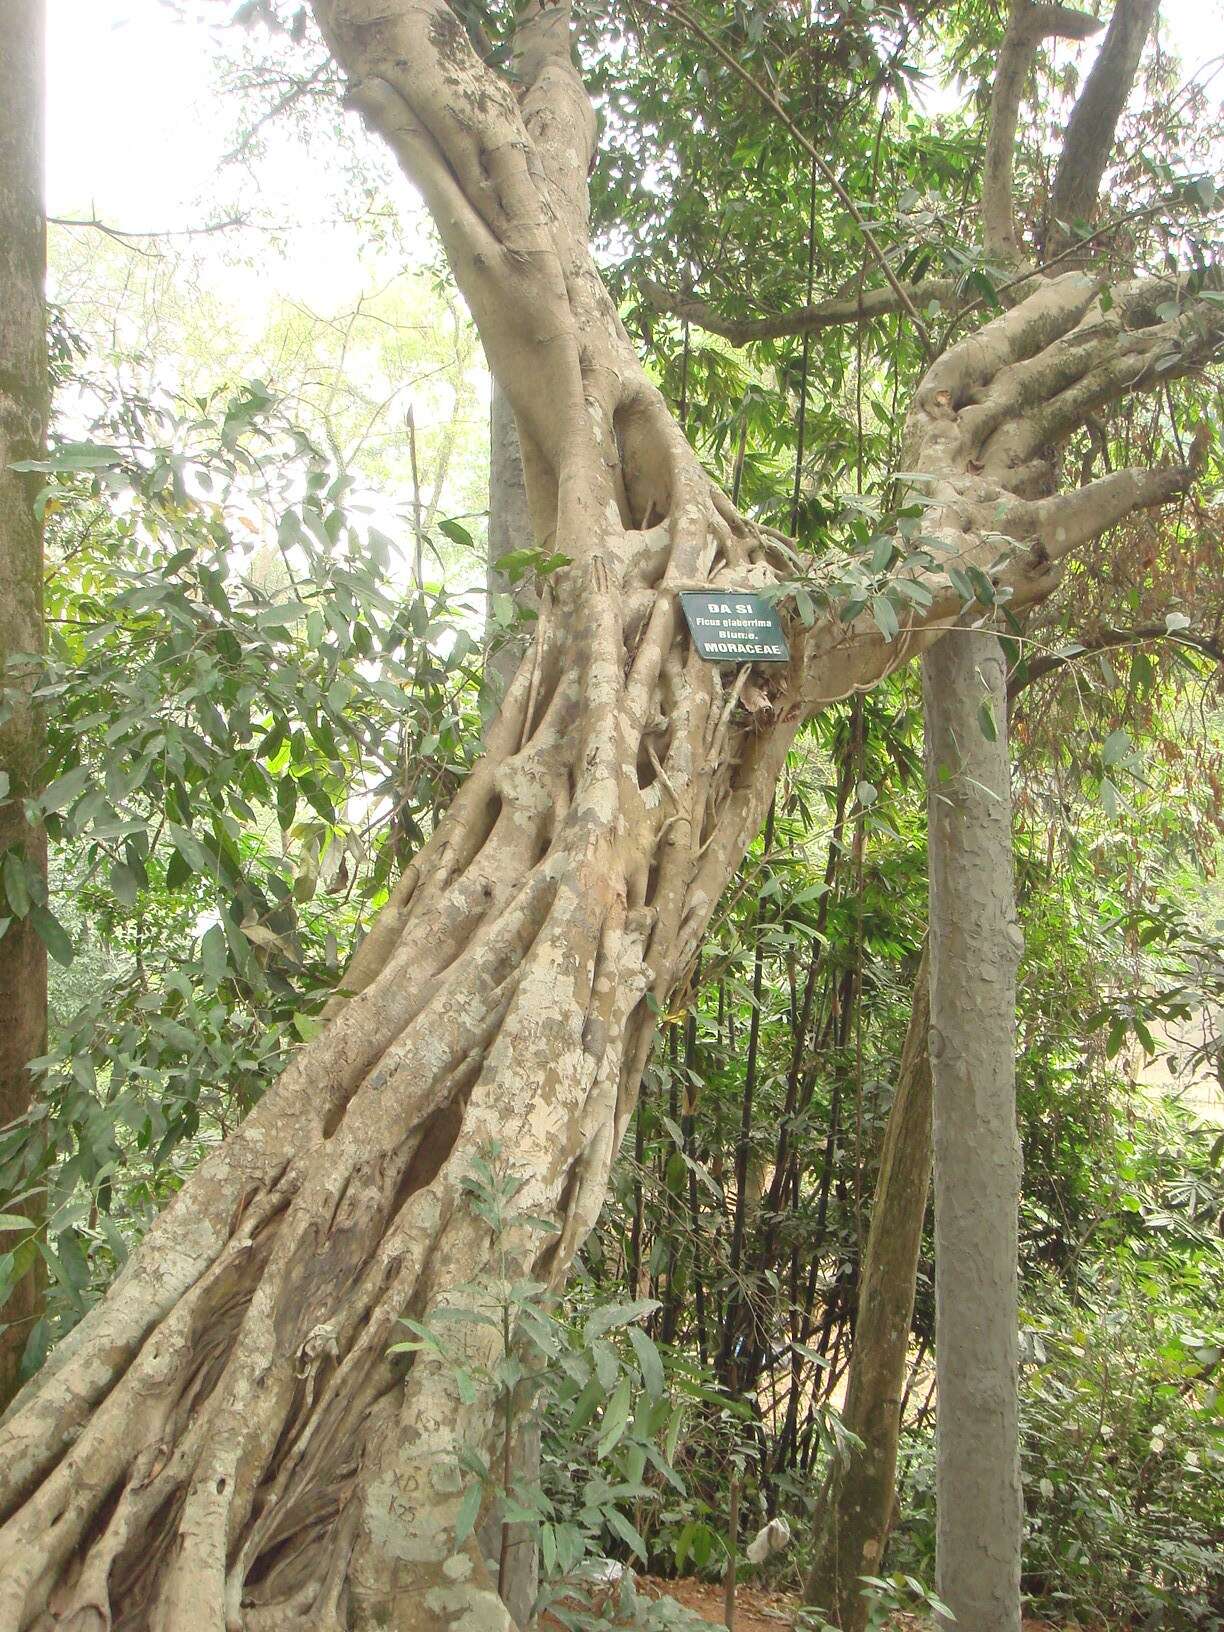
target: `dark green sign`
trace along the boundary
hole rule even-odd
[[[777,609],[761,595],[740,591],[681,591],[680,597],[686,620],[699,656],[710,662],[732,664],[782,662],[790,657]]]

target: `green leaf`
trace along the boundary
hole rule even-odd
[[[51,784],[42,794],[38,802],[45,815],[58,812],[77,799],[84,790],[91,777],[91,769],[87,766],[79,766]]]
[[[584,1327],[584,1338],[587,1343],[611,1330],[637,1321],[661,1307],[658,1299],[640,1299],[628,1304],[609,1304],[596,1309],[588,1319]]]
[[[277,814],[280,827],[287,831],[292,825],[296,811],[298,799],[297,783],[293,777],[286,775],[278,781],[276,793]]]
[[[201,962],[207,975],[214,985],[220,983],[228,974],[228,945],[224,932],[219,924],[214,924],[204,932],[201,942]]]
[[[578,1433],[592,1418],[600,1402],[605,1396],[604,1385],[593,1375],[585,1386],[575,1403],[571,1412],[568,1430],[571,1435]]]
[[[998,741],[998,727],[995,715],[993,702],[992,698],[984,698],[980,704],[977,715],[979,726],[985,739],[993,743]]]
[[[644,1564],[647,1560],[645,1544],[637,1529],[616,1508],[610,1507],[603,1510],[603,1517],[607,1525],[639,1558]]]
[[[469,531],[456,521],[449,519],[438,520],[437,526],[440,532],[450,540],[464,547],[472,549],[476,548],[475,541]]]
[[[20,1363],[19,1376],[21,1381],[26,1381],[36,1373],[42,1365],[50,1348],[51,1338],[51,1324],[45,1316],[36,1321],[27,1340]]]
[[[10,468],[18,471],[51,473],[113,468],[122,462],[122,451],[115,447],[85,442],[67,442],[60,445],[49,458],[39,461],[32,460],[15,462]]]
[[[289,625],[304,615],[305,610],[300,603],[282,603],[261,608],[256,614],[255,621],[260,628],[277,628]]]
[[[113,892],[122,905],[130,909],[135,906],[138,897],[139,881],[134,871],[124,862],[116,862],[110,869],[110,884]]]
[[[965,603],[971,603],[975,598],[975,593],[971,582],[961,569],[950,565],[947,570],[947,576],[953,588]]]
[[[609,1401],[600,1425],[600,1435],[596,1452],[597,1458],[601,1459],[608,1455],[623,1436],[628,1424],[631,1397],[629,1376],[623,1374]]]
[[[872,598],[871,609],[875,621],[884,636],[886,642],[890,643],[899,633],[899,622],[896,611],[887,595],[879,594]]]
[[[179,888],[193,877],[193,870],[189,862],[179,849],[175,848],[172,852],[166,868],[165,881],[168,888],[172,890]]]
[[[3,882],[8,905],[16,917],[23,919],[28,915],[31,902],[26,873],[26,861],[18,850],[10,850],[5,854],[3,868]]]
[[[663,1396],[665,1385],[663,1365],[656,1345],[641,1327],[634,1325],[629,1328],[629,1337],[641,1371],[643,1385],[649,1398],[653,1400]]]
[[[604,1339],[595,1339],[590,1345],[590,1352],[594,1362],[599,1383],[605,1392],[609,1392],[614,1388],[621,1373],[621,1363],[615,1348]]]
[[[472,1482],[465,1491],[459,1506],[454,1529],[454,1543],[456,1550],[461,1548],[473,1532],[480,1510],[483,1492],[480,1483]]]
[[[997,598],[997,591],[987,574],[979,567],[975,565],[969,565],[966,570],[969,578],[973,586],[976,599],[984,606],[993,606]]]
[[[29,914],[30,920],[48,952],[62,966],[67,967],[72,963],[75,949],[67,931],[51,911],[39,905],[31,904]]]

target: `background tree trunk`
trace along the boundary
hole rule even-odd
[[[1021,944],[1014,903],[1010,776],[1006,737],[1005,663],[995,635],[961,628],[933,647],[924,658],[930,895],[931,1030],[936,1256],[937,1482],[937,1591],[955,1614],[957,1626],[977,1632],[1019,1632],[1023,1508],[1017,1432],[1017,1223],[1021,1159],[1015,1114],[1014,1030],[1016,971]]]
[[[834,1460],[822,1491],[815,1526],[815,1558],[805,1586],[805,1598],[847,1632],[862,1632],[869,1612],[860,1577],[879,1573],[893,1509],[900,1413],[922,1235],[931,1171],[931,1078],[927,1039],[930,1017],[927,949],[924,945],[914,985],[911,1016],[903,1048],[896,1090],[886,1127],[861,1276],[853,1350],[842,1417],[847,1428],[864,1442],[846,1464]]]
[[[42,456],[48,410],[43,182],[43,99],[45,20],[43,0],[0,0],[0,321],[0,680],[12,688],[9,711],[0,721],[0,770],[7,778],[7,788],[0,788],[0,857],[8,856],[10,868],[46,880],[45,832],[26,823],[20,801],[36,792],[44,744],[38,714],[29,701],[30,676],[5,668],[14,655],[42,650],[42,528],[34,509],[42,478],[11,471],[11,463]],[[11,905],[0,907],[0,917],[12,919],[0,940],[0,1128],[29,1108],[32,1085],[27,1063],[46,1052],[47,955],[30,916],[18,916]],[[14,1394],[22,1354],[41,1303],[41,1277],[31,1264],[0,1312],[0,1411]],[[16,1246],[14,1232],[0,1231],[0,1254]]]

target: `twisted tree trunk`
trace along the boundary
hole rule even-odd
[[[888,642],[870,615],[842,605],[834,567],[815,627],[790,626],[792,660],[754,678],[768,706],[741,707],[746,674],[702,663],[681,626],[679,588],[772,586],[795,571],[791,554],[742,518],[709,480],[641,368],[589,255],[585,201],[595,122],[570,58],[568,5],[529,3],[522,11],[515,85],[485,66],[444,0],[316,0],[316,13],[361,109],[423,191],[517,421],[536,539],[570,562],[548,582],[534,646],[513,679],[481,760],[360,949],[324,1030],[159,1217],[106,1298],[70,1336],[0,1426],[0,1629],[400,1629],[508,1625],[474,1539],[454,1546],[462,1452],[488,1446],[490,1400],[465,1402],[441,1357],[422,1350],[405,1369],[386,1358],[402,1315],[425,1320],[458,1303],[509,1249],[532,1276],[558,1284],[597,1214],[653,1035],[653,1013],[689,965],[720,894],[761,821],[790,741],[804,716],[904,663],[959,617],[963,601],[946,563],[977,567],[1022,602],[1049,590],[1059,557],[1130,509],[1183,491],[1186,471],[1120,472],[1064,500],[1032,499],[1049,484],[1046,447],[1101,394],[1139,376],[1177,320],[1122,338],[1122,319],[1165,296],[1141,289],[1103,310],[1087,277],[1058,280],[934,364],[915,401],[910,442],[930,478],[928,530],[942,542],[939,561],[919,546],[896,571],[916,597],[901,634]],[[478,1152],[498,1142],[524,1180],[515,1204],[557,1220],[557,1235],[493,1243],[462,1188]],[[1210,306],[1187,329],[1187,356],[1212,349],[1224,317]],[[474,1375],[498,1334],[462,1324]],[[1018,541],[1000,560],[998,530]]]
[[[0,728],[0,769],[8,784],[0,789],[0,862],[22,879],[0,894],[0,917],[8,921],[0,940],[0,1128],[26,1113],[34,1090],[28,1062],[46,1053],[47,956],[30,911],[31,897],[46,877],[46,836],[41,826],[28,823],[21,801],[36,795],[44,747],[41,723],[31,702],[32,674],[16,668],[6,673],[8,661],[42,650],[42,525],[35,506],[40,478],[10,470],[12,463],[42,457],[48,409],[43,182],[42,97],[45,21],[43,0],[0,0],[0,282],[0,684],[9,688]],[[0,1311],[0,1409],[16,1391],[22,1355],[42,1302],[38,1259],[23,1272]],[[18,1248],[15,1232],[0,1230],[0,1255]],[[14,1211],[0,1196],[0,1211]]]

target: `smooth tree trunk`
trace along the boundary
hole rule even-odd
[[[863,1443],[844,1461],[834,1458],[821,1493],[815,1525],[815,1555],[805,1586],[805,1599],[845,1632],[862,1632],[870,1612],[861,1577],[880,1573],[893,1512],[899,1431],[919,1258],[931,1176],[932,1085],[928,1055],[929,1001],[928,954],[924,946],[914,985],[911,1011],[894,1097],[886,1125],[867,1241],[863,1256],[854,1339],[842,1417],[846,1427]]]
[[[936,1275],[936,1439],[937,1591],[962,1627],[978,1632],[1019,1632],[1023,1508],[1018,1445],[1017,1226],[1021,1164],[1015,1105],[1015,975],[1023,942],[1015,911],[1005,665],[1000,643],[992,631],[961,628],[933,648],[923,660],[930,890],[930,1064],[932,1072]]]
[[[0,0],[0,333],[0,681],[7,689],[7,707],[0,711],[0,859],[7,881],[0,917],[8,922],[0,938],[0,1128],[22,1116],[30,1107],[33,1081],[27,1065],[46,1051],[47,959],[29,909],[31,892],[46,878],[46,838],[41,827],[28,824],[21,801],[35,794],[44,748],[42,729],[30,696],[34,670],[14,660],[42,650],[43,527],[34,507],[42,478],[12,471],[12,463],[42,457],[48,410],[43,182],[43,88],[45,27],[43,0]],[[22,1355],[42,1302],[37,1259],[24,1272],[0,1310],[0,1410],[16,1391]],[[0,1229],[0,1256],[19,1247],[23,1232]],[[12,1206],[0,1194],[0,1211],[37,1212],[37,1208]]]
[[[1166,352],[1175,327],[1187,367],[1219,344],[1224,313],[1205,302],[1190,328],[1158,315],[1168,290],[1144,283],[1102,305],[1096,283],[1081,274],[1051,281],[933,362],[913,401],[908,439],[940,560],[916,544],[894,570],[907,586],[900,633],[888,640],[870,611],[846,610],[833,565],[812,627],[787,614],[791,661],[753,673],[753,707],[742,704],[750,672],[703,663],[685,633],[678,590],[777,588],[797,571],[789,546],[744,518],[712,483],[642,367],[590,255],[586,183],[596,146],[594,113],[572,61],[566,0],[520,7],[514,82],[488,67],[445,0],[314,0],[314,13],[349,84],[349,101],[385,140],[425,198],[517,425],[535,540],[567,563],[546,579],[535,638],[486,737],[484,754],[359,949],[320,1033],[158,1217],[107,1295],[58,1347],[0,1424],[0,1631],[227,1632],[422,1632],[511,1626],[474,1536],[455,1544],[468,1459],[492,1456],[496,1429],[492,1388],[461,1391],[453,1365],[433,1349],[389,1360],[405,1316],[435,1324],[510,1260],[512,1271],[558,1287],[598,1213],[654,1034],[654,1016],[689,969],[718,899],[763,820],[785,755],[802,720],[918,655],[960,617],[964,597],[946,567],[978,569],[1020,606],[1049,592],[1063,556],[1132,510],[1185,492],[1188,470],[1120,471],[1070,495],[1050,497],[1049,445]],[[467,1190],[477,1158],[494,1145],[515,1165],[523,1224],[493,1242]],[[447,1320],[472,1379],[489,1373],[501,1338],[498,1326]]]

